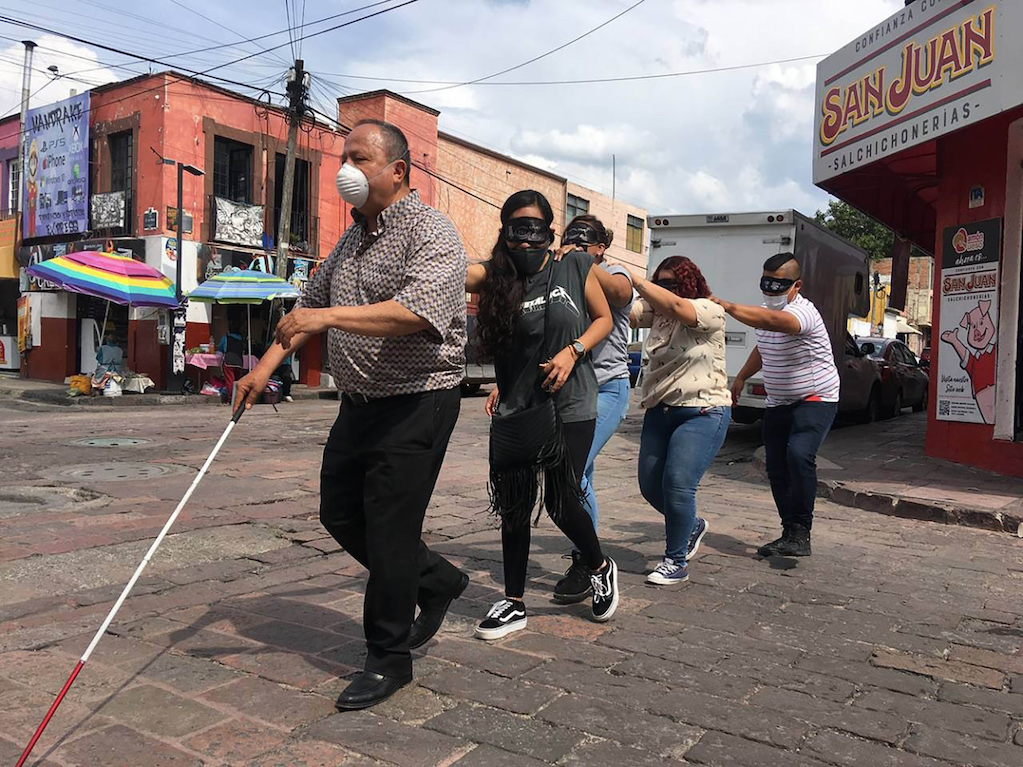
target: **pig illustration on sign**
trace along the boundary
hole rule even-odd
[[[978,305],[964,315],[959,326],[965,331],[966,343],[961,340],[958,331],[950,330],[942,334],[941,339],[956,351],[960,359],[960,364],[970,377],[973,395],[984,423],[994,424],[995,404],[996,353],[995,343],[996,327],[990,313],[992,302],[988,300],[981,300]]]

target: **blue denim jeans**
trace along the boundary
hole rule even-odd
[[[763,421],[763,436],[766,468],[773,494],[783,526],[786,530],[797,523],[811,529],[818,485],[816,457],[837,415],[838,405],[833,403],[803,401],[795,404],[767,408]]]
[[[630,393],[629,378],[624,377],[609,381],[599,387],[598,394],[598,411],[595,432],[584,472],[582,487],[585,493],[585,506],[596,530],[598,526],[598,505],[592,481],[593,477],[595,461],[599,453],[625,418],[628,410]]]
[[[665,517],[666,541],[666,556],[677,562],[684,562],[689,541],[696,519],[696,491],[703,476],[723,444],[730,420],[731,407],[698,408],[694,407],[670,407],[659,405],[647,411],[642,430],[639,458],[639,485],[644,498]]]

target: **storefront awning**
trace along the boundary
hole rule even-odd
[[[899,317],[897,320],[896,331],[897,334],[922,335],[921,331],[911,325],[903,318]]]

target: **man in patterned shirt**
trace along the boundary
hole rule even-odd
[[[425,204],[409,185],[410,160],[406,138],[393,124],[367,120],[357,124],[346,139],[337,188],[353,208],[354,221],[308,283],[295,309],[278,323],[277,340],[252,372],[239,382],[236,401],[255,402],[279,363],[314,336],[327,331],[331,371],[342,394],[340,412],[325,447],[321,475],[320,520],[340,545],[369,570],[364,609],[364,626],[368,652],[365,668],[338,698],[338,709],[367,708],[387,698],[412,679],[411,650],[428,642],[439,629],[450,603],[464,591],[469,578],[421,541],[423,520],[460,407],[459,387],[464,370],[466,253],[450,220]],[[417,602],[421,612],[413,624]]]

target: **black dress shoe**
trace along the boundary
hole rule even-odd
[[[461,596],[469,582],[469,576],[463,573],[458,587],[451,593],[446,601],[436,607],[423,609],[412,625],[409,636],[409,649],[416,649],[424,645],[433,638],[441,626],[452,601]]]
[[[401,678],[385,676],[377,673],[364,670],[358,673],[350,684],[339,696],[335,705],[338,710],[356,710],[368,708],[384,701],[412,680],[411,674]]]

